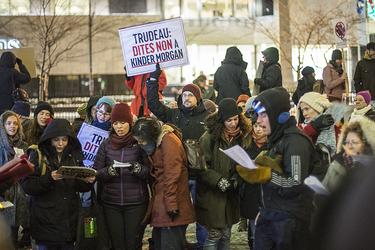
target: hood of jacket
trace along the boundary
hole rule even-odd
[[[268,63],[266,64],[269,65],[276,64],[279,60],[279,52],[277,48],[273,47],[270,47],[268,48],[262,52],[262,53],[266,59]]]
[[[374,154],[375,152],[375,135],[374,137],[375,131],[375,126],[374,121],[371,120],[364,116],[356,116],[351,119],[350,119],[349,123],[359,122],[360,125],[363,132],[364,138],[369,144],[371,147]],[[337,153],[344,151],[343,146],[344,134],[345,133],[341,132],[337,145]]]
[[[373,60],[368,54],[367,49],[365,52],[364,59],[367,60]]]
[[[237,47],[233,46],[233,47],[228,48],[226,52],[225,58],[222,62],[222,64],[234,64],[239,66],[245,70],[246,70],[248,63],[243,60],[243,56],[241,52]]]
[[[14,154],[14,150],[10,145],[8,140],[8,136],[5,129],[4,124],[4,112],[0,117],[0,146],[4,147],[7,153],[11,153]],[[21,143],[23,135],[22,131],[22,127],[19,127],[17,131],[17,133],[19,137],[19,140]],[[14,115],[16,115],[15,113]]]
[[[160,133],[156,142],[156,147],[160,146],[162,142],[164,136],[168,133],[174,133],[174,128],[173,128],[170,126],[166,124],[164,124],[161,129],[161,133]],[[179,138],[180,140],[183,138]]]
[[[0,59],[0,66],[10,68],[14,68],[16,63],[16,56],[11,52],[3,52]]]

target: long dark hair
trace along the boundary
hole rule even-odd
[[[152,142],[156,142],[161,132],[161,126],[155,117],[141,117],[134,123],[131,129],[133,136],[137,136],[138,137],[143,141],[148,143]]]

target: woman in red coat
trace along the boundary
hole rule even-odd
[[[172,125],[161,125],[155,118],[147,117],[142,117],[133,124],[132,131],[134,137],[150,157],[152,161],[151,171],[151,175],[155,177],[155,182],[153,185],[153,196],[150,202],[148,210],[143,223],[150,224],[153,228],[153,237],[155,244],[155,249],[160,250],[177,250],[186,248],[186,240],[185,236],[187,225],[191,223],[195,222],[195,214],[189,191],[188,180],[187,159],[181,140],[182,136],[178,128]]]

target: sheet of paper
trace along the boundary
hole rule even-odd
[[[16,147],[14,149],[15,153],[15,157],[13,158],[20,158],[24,153],[24,151],[23,150]]]
[[[119,162],[115,160],[114,159],[114,163],[113,167],[125,167],[126,168],[131,166],[131,164],[129,163],[125,163]]]
[[[314,176],[310,175],[304,181],[305,184],[318,194],[326,195],[330,195],[330,193],[318,179]]]
[[[240,165],[249,169],[255,169],[257,168],[247,153],[241,146],[237,145],[225,150],[220,149],[220,150]]]

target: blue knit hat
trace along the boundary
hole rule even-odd
[[[116,101],[112,98],[108,96],[103,96],[105,97],[101,97],[96,104],[96,108],[98,108],[99,104],[104,103],[106,103],[110,105],[112,109],[116,103]]]
[[[30,104],[27,103],[22,101],[17,101],[12,108],[12,111],[19,115],[27,117],[31,116],[30,115]]]

